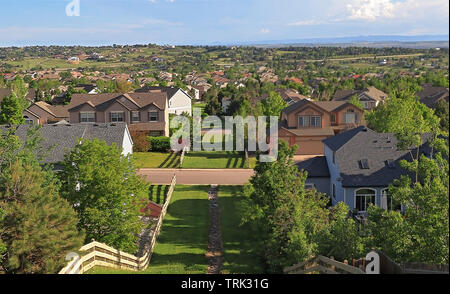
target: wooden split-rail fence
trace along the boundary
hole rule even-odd
[[[149,265],[152,254],[166,214],[176,183],[176,177],[174,174],[167,196],[150,242],[150,245],[143,255],[144,256],[139,257],[116,249],[99,242],[94,241],[80,248],[79,251],[82,255],[81,257],[77,254],[68,255],[71,259],[68,263],[58,274],[82,274],[96,266],[108,267],[118,269],[124,269],[134,271],[138,271],[146,269]]]

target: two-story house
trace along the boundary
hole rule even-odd
[[[290,146],[296,144],[300,147],[296,150],[298,155],[316,155],[323,154],[323,145],[322,140],[335,135],[346,129],[357,127],[363,123],[363,111],[350,103],[338,101],[322,101],[318,102],[304,99],[292,104],[283,110],[281,116],[281,123],[279,129],[279,138],[288,142]]]
[[[385,101],[388,97],[388,95],[375,87],[371,86],[366,89],[360,90],[337,90],[334,95],[332,99],[334,101],[348,101],[354,96],[356,96],[362,104],[365,110],[370,110],[375,108],[380,103]]]
[[[312,158],[297,164],[299,169],[308,172],[307,186],[316,188],[319,192],[326,193],[330,197],[332,205],[342,202],[346,203],[350,209],[364,214],[371,203],[386,209],[400,209],[400,204],[394,203],[388,192],[388,186],[403,175],[412,175],[400,166],[399,161],[404,160],[411,161],[410,150],[397,149],[397,140],[395,135],[387,133],[378,133],[364,126],[360,126],[324,140],[324,155]],[[430,149],[427,143],[420,147],[420,153],[430,156]],[[424,135],[422,140],[426,141],[428,135]]]
[[[169,136],[169,118],[167,94],[163,92],[151,92],[147,93],[128,93],[124,94],[116,93],[92,94],[73,94],[68,110],[71,124],[82,123],[103,123],[126,122],[131,132],[134,131],[144,132],[151,136]]]
[[[136,91],[136,93],[166,93],[168,98],[168,108],[169,114],[182,115],[180,114],[187,113],[192,116],[192,97],[181,88],[167,87],[156,87],[144,86],[144,87]]]

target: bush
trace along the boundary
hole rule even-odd
[[[151,151],[160,152],[166,152],[170,150],[171,149],[170,142],[170,138],[168,137],[148,137],[148,141],[150,142],[151,146]]]
[[[131,132],[131,136],[134,143],[133,150],[135,152],[147,152],[149,151],[151,146],[149,141],[147,138],[147,134],[144,132],[139,132],[133,131],[135,132]]]

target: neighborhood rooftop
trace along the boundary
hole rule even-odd
[[[47,150],[46,156],[42,163],[50,163],[55,164],[63,161],[65,154],[78,144],[80,139],[95,139],[103,140],[109,145],[115,144],[119,147],[122,146],[127,127],[125,123],[106,124],[80,124],[44,125],[39,129],[39,133],[42,139],[38,149]],[[26,140],[28,131],[30,127],[29,125],[18,125],[15,135],[19,137],[23,142]],[[1,129],[3,133],[7,132],[9,128],[3,125]]]

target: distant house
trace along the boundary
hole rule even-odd
[[[168,87],[164,87],[144,86],[144,87],[136,91],[136,93],[166,93],[168,98],[168,108],[170,114],[180,115],[183,113],[187,113],[192,116],[192,97],[181,88]]]
[[[151,136],[169,136],[169,115],[167,94],[163,92],[150,92],[148,93],[133,93],[123,94],[117,93],[91,94],[73,94],[68,110],[71,124],[82,123],[94,124],[105,123],[116,123],[125,122],[129,127],[130,131],[144,132]]]
[[[374,87],[370,87],[362,90],[337,90],[335,94],[332,99],[334,101],[349,101],[354,95],[358,98],[363,105],[363,109],[369,110],[374,108],[381,102],[385,101],[388,97],[388,95]]]
[[[90,84],[79,84],[74,87],[74,90],[79,91],[83,91],[87,93],[88,94],[98,94],[99,92],[99,90],[96,85]]]
[[[449,90],[448,88],[440,87],[433,87],[432,85],[426,84],[422,86],[423,90],[417,93],[417,95],[419,98],[421,103],[425,104],[426,105],[431,108],[435,108],[438,104],[440,101],[444,101],[448,103],[449,103]]]
[[[323,147],[322,140],[335,135],[347,129],[354,128],[363,124],[363,112],[357,107],[347,102],[341,101],[325,101],[317,102],[304,99],[290,105],[282,111],[279,132],[279,138],[289,143],[289,146],[298,145],[297,154],[302,155],[316,155],[323,154]]]
[[[43,151],[48,152],[41,163],[50,164],[54,164],[56,169],[60,169],[60,163],[64,160],[64,156],[80,142],[80,139],[87,139],[91,140],[95,138],[100,140],[104,140],[108,145],[114,144],[121,149],[124,156],[132,154],[133,144],[127,125],[124,123],[109,123],[107,124],[76,124],[46,125],[41,127],[38,131],[42,139],[42,141],[39,146]],[[27,137],[27,132],[30,126],[28,125],[19,125],[15,134],[24,142]],[[1,127],[2,131],[6,131],[9,127]]]
[[[331,199],[332,205],[342,202],[346,203],[351,209],[364,214],[369,204],[373,204],[386,209],[400,209],[399,203],[394,203],[388,192],[388,187],[395,179],[399,179],[403,175],[409,175],[408,171],[402,168],[399,163],[400,160],[411,160],[410,150],[398,150],[397,145],[397,140],[394,134],[377,133],[364,126],[360,126],[324,140],[324,156],[316,157],[298,164],[299,169],[307,171],[309,176],[306,182],[308,186],[315,187],[318,191],[328,194]],[[420,147],[420,153],[430,156],[430,149],[427,144]],[[327,177],[327,170],[330,175]]]
[[[56,123],[60,121],[64,120],[68,122],[70,120],[69,116],[68,107],[67,105],[51,105],[43,101],[39,101],[30,105],[24,113],[24,117],[28,125],[29,124],[35,124],[40,125]]]

